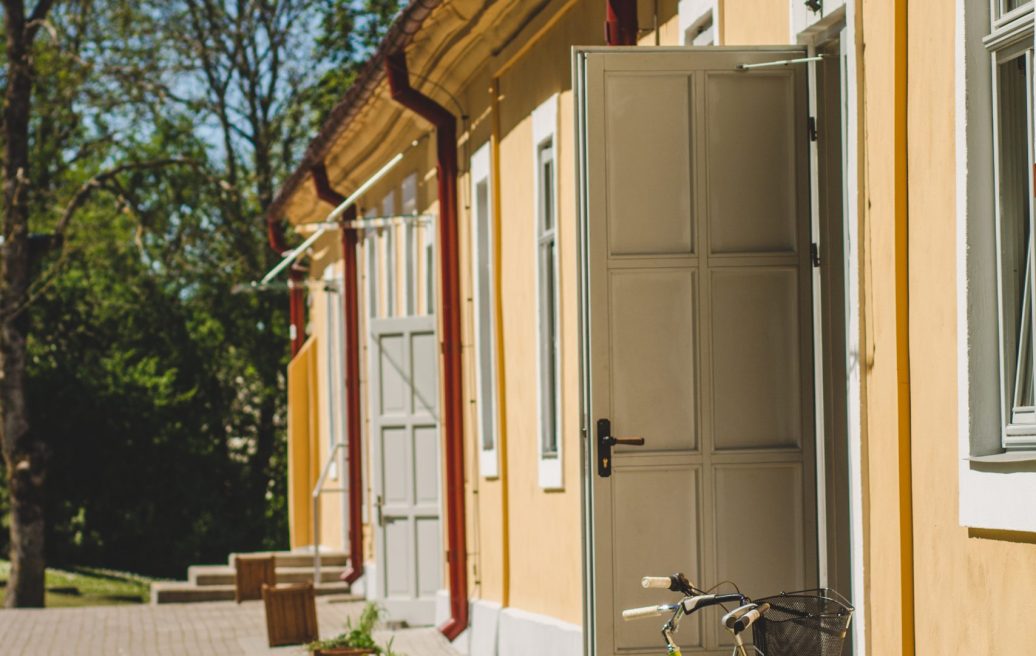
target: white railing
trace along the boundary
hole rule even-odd
[[[332,466],[335,462],[335,456],[339,450],[344,450],[347,444],[343,442],[338,442],[332,448],[325,463],[320,476],[312,492],[312,513],[311,517],[313,536],[314,565],[313,582],[315,588],[321,583],[321,553],[320,549],[321,535],[321,506],[320,502],[321,496],[324,492],[333,492],[345,494],[348,490],[345,484],[345,468],[344,457],[338,464],[338,472],[339,480],[343,482],[340,487],[323,489]],[[343,521],[343,535],[348,530]],[[344,545],[346,540],[342,539]]]

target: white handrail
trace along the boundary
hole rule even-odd
[[[312,492],[312,515],[311,519],[313,534],[314,566],[313,583],[315,589],[321,581],[320,525],[320,495],[324,492],[339,492],[344,493],[348,490],[345,486],[324,490],[323,487],[329,474],[331,466],[334,462],[334,457],[338,450],[346,447],[346,442],[339,442],[334,445],[329,453],[321,474]],[[339,472],[343,477],[345,472]]]

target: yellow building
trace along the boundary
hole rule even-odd
[[[544,0],[412,0],[355,85],[335,109],[268,213],[271,226],[286,221],[307,246],[294,253],[308,270],[307,321],[296,320],[300,347],[288,371],[292,548],[341,548],[354,555],[349,580],[401,620],[438,624],[463,652],[475,654],[661,654],[658,622],[621,622],[623,608],[672,601],[669,593],[642,589],[640,577],[682,571],[704,589],[731,580],[752,597],[821,586],[841,591],[856,608],[848,640],[855,654],[983,654],[1022,648],[1036,639],[1036,447],[1033,229],[1033,3],[1020,0],[921,2],[761,0]],[[728,654],[730,639],[711,609],[685,621],[677,638],[686,653]]]

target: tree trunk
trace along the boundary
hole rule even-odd
[[[30,180],[29,157],[29,122],[33,71],[30,51],[32,28],[27,26],[23,2],[5,2],[5,21],[8,70],[4,112],[4,241],[0,253],[0,404],[0,426],[10,499],[10,550],[11,570],[4,601],[6,607],[42,607],[44,603],[44,485],[46,469],[46,446],[30,434],[26,398],[26,374],[28,315],[23,309],[29,281],[28,229]]]

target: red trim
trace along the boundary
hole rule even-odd
[[[357,232],[343,227],[342,238],[344,273],[343,290],[344,321],[346,329],[345,340],[345,399],[347,412],[348,458],[349,549],[350,553],[349,566],[340,579],[352,585],[364,574],[362,506],[362,466],[360,400],[358,284],[356,251]],[[337,207],[346,198],[332,189],[329,183],[324,165],[319,163],[311,170],[318,198]],[[344,214],[343,223],[356,220],[356,205],[351,205]]]
[[[607,14],[605,25],[605,35],[607,46],[622,46],[637,45],[638,26],[637,5],[637,0],[606,0]]]
[[[437,172],[439,207],[439,247],[441,275],[441,296],[439,308],[442,316],[441,347],[443,355],[444,406],[443,411],[443,428],[445,436],[445,457],[448,561],[450,590],[450,619],[438,629],[452,641],[468,626],[468,605],[463,446],[463,398],[461,357],[457,201],[456,178],[458,174],[456,120],[451,113],[435,101],[411,87],[404,52],[389,55],[385,63],[386,74],[393,99],[434,125],[437,133]]]

